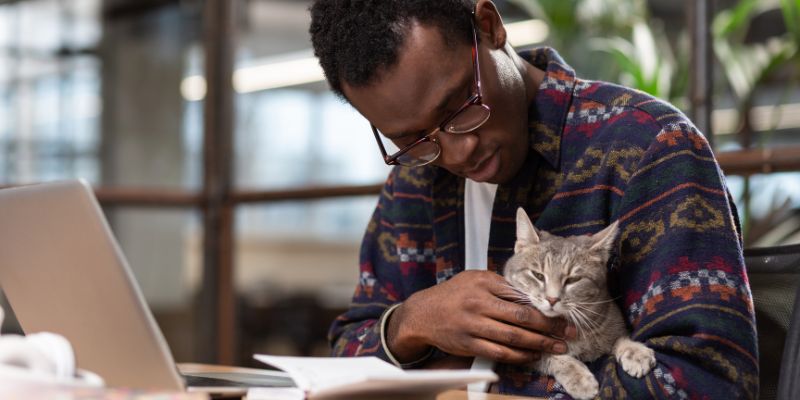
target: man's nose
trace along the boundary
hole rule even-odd
[[[439,131],[437,135],[441,148],[442,152],[440,156],[440,161],[445,167],[449,166],[454,167],[470,167],[469,163],[473,154],[479,143],[479,136],[473,133],[453,134]]]

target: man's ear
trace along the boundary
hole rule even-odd
[[[516,222],[516,239],[514,252],[518,253],[524,246],[528,246],[534,244],[539,243],[540,239],[535,227],[522,207],[519,207],[517,211]]]
[[[500,15],[494,3],[490,0],[478,0],[475,9],[475,19],[477,32],[483,41],[488,40],[492,48],[499,49],[503,48],[507,41],[507,33],[505,29]]]

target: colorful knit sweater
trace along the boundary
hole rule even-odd
[[[620,244],[609,265],[609,288],[627,319],[634,340],[640,341],[656,351],[657,365],[648,375],[638,380],[626,374],[610,355],[588,364],[599,380],[601,398],[702,398],[717,399],[756,398],[758,387],[757,347],[752,298],[744,268],[737,220],[721,173],[706,139],[678,109],[641,92],[611,84],[578,79],[553,49],[543,48],[520,54],[547,74],[529,111],[531,150],[520,172],[510,182],[499,186],[493,207],[488,254],[488,270],[500,272],[513,251],[515,239],[515,210],[522,205],[538,228],[563,236],[595,233],[616,219],[620,221]],[[414,293],[447,280],[464,269],[464,180],[439,167],[395,168],[388,178],[362,243],[360,259],[360,276],[351,307],[333,323],[329,334],[335,356],[376,356],[387,359],[380,340],[379,318],[389,306],[403,301]],[[500,392],[556,398],[570,398],[558,383],[526,366],[496,365]]]

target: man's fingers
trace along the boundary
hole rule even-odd
[[[566,320],[559,318],[550,318],[545,316],[535,308],[533,306],[508,302],[501,299],[497,299],[489,303],[484,311],[485,315],[494,319],[522,327],[551,336],[562,338],[567,337],[567,325]]]
[[[495,361],[510,364],[527,364],[538,360],[542,357],[539,352],[507,346],[484,339],[476,338],[473,342],[472,346],[475,355]]]
[[[495,274],[496,278],[489,279],[488,288],[491,293],[499,299],[491,306],[500,313],[493,315],[504,321],[539,331],[546,334],[559,337],[566,337],[570,336],[566,330],[567,324],[563,318],[551,318],[547,317],[530,305],[520,304],[521,299],[523,304],[530,300],[525,295],[514,288],[501,276]]]
[[[567,348],[565,342],[516,326],[489,319],[480,322],[480,332],[476,332],[478,336],[504,346],[521,349],[558,354],[562,354],[566,352]]]
[[[547,318],[532,306],[514,303],[510,296],[516,294],[502,276],[486,271],[465,271],[448,281],[415,294],[407,300],[407,304],[416,303],[417,323],[413,325],[428,327],[424,334],[416,333],[426,343],[453,355],[473,357],[477,355],[493,360],[511,363],[528,363],[540,357],[542,353],[559,354],[566,352],[566,343],[552,336],[564,337],[566,324],[564,320]]]
[[[524,295],[516,289],[503,277],[495,273],[490,273],[481,277],[486,279],[486,284],[489,291],[494,295],[501,298],[511,300],[517,299]]]

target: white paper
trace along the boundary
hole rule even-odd
[[[403,376],[404,371],[375,357],[359,357],[345,358],[323,357],[301,357],[254,355],[256,359],[267,364],[271,365],[288,373],[300,389],[307,391],[314,389],[318,390],[330,386],[337,386],[344,382],[361,381],[370,375],[391,376]]]
[[[246,400],[301,400],[305,399],[305,392],[298,388],[250,388],[247,393]]]
[[[462,387],[472,382],[497,381],[497,375],[490,371],[450,370],[423,370],[405,371],[375,357],[345,357],[341,358],[323,357],[291,357],[260,355],[254,355],[257,360],[286,371],[308,398],[320,399],[329,398],[342,398],[360,396],[385,396],[407,394],[421,395],[428,394],[432,395],[445,390]],[[269,399],[274,397],[252,397],[260,399]],[[273,392],[273,396],[279,395]]]

